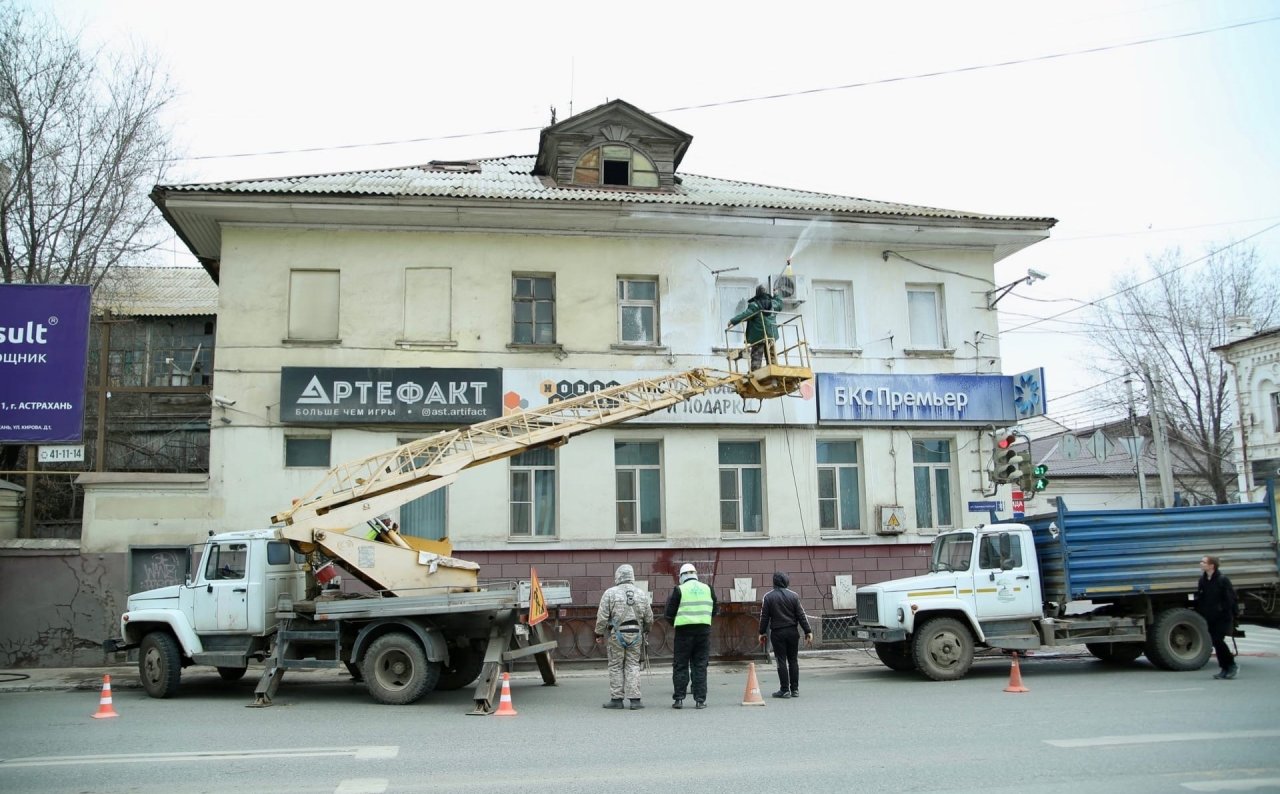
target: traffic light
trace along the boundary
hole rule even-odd
[[[1050,482],[1047,475],[1048,467],[1043,464],[1032,466],[1029,461],[1024,461],[1023,467],[1019,479],[1020,488],[1031,498],[1034,494],[1045,490]]]
[[[1024,459],[1016,448],[1017,436],[1013,429],[993,430],[993,446],[991,470],[992,482],[998,484],[1011,482],[1020,471],[1020,464]]]
[[[1047,465],[1041,464],[1034,467],[1033,472],[1033,478],[1032,491],[1039,492],[1045,490],[1049,484],[1048,469]]]

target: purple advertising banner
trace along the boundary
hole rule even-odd
[[[0,284],[0,443],[31,443],[78,441],[82,439],[86,362],[89,332],[91,292],[89,286]]]

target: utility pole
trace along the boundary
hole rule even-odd
[[[1145,386],[1149,397],[1153,436],[1163,507],[1172,507],[1174,498],[1171,459],[1168,443],[1167,432],[1164,422],[1164,406],[1160,380],[1153,378],[1145,362],[1142,367]]]
[[[1145,475],[1142,452],[1142,438],[1139,431],[1134,400],[1132,374],[1127,374],[1124,382],[1127,390],[1129,415],[1131,424],[1132,442],[1130,449],[1135,460],[1139,492],[1140,508],[1145,508],[1147,503]]]

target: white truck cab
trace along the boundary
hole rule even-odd
[[[120,622],[122,640],[113,649],[140,648],[140,670],[143,685],[152,696],[169,696],[177,689],[179,667],[201,664],[216,666],[225,680],[240,679],[251,659],[265,659],[277,623],[276,610],[280,595],[302,600],[306,585],[304,562],[274,530],[253,530],[212,535],[203,545],[191,547],[186,582],[130,595]]]
[[[1015,649],[1038,648],[1042,642],[1035,623],[1042,618],[1042,598],[1034,544],[1030,528],[1016,523],[972,529],[959,529],[939,535],[930,547],[929,574],[866,585],[857,591],[857,638],[872,641],[880,659],[893,670],[919,670],[936,681],[964,677],[972,662],[975,643]]]

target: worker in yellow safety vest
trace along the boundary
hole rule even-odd
[[[665,615],[675,627],[673,670],[673,708],[681,710],[690,682],[696,709],[705,708],[707,695],[707,670],[710,651],[711,618],[719,611],[713,588],[699,580],[695,565],[686,562],[679,570],[679,583],[672,591],[666,604]]]

